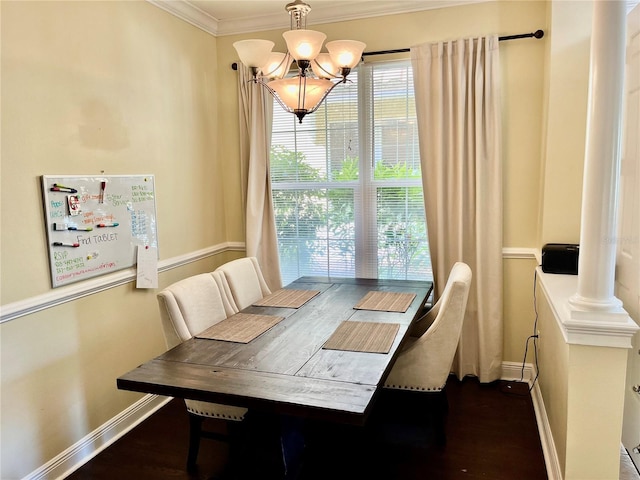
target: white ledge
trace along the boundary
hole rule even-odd
[[[632,336],[639,330],[638,326],[623,308],[608,312],[587,312],[579,311],[572,307],[569,301],[576,293],[578,284],[578,276],[544,273],[538,266],[537,273],[540,283],[549,301],[552,310],[565,340],[569,344],[622,348],[632,348]]]

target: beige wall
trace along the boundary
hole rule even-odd
[[[38,176],[44,174],[155,173],[161,260],[225,243],[245,240],[239,183],[236,73],[229,67],[237,58],[231,43],[248,35],[215,38],[145,2],[0,2],[2,22],[2,294],[2,305],[50,292]],[[130,405],[139,396],[115,390],[115,377],[164,349],[153,291],[137,291],[129,284],[0,325],[2,365],[2,479],[20,478],[37,468]],[[575,205],[564,202],[553,226],[540,211],[551,211],[556,186],[545,187],[541,159],[551,146],[544,146],[545,84],[549,53],[546,40],[518,40],[501,44],[504,116],[505,248],[539,248],[541,225],[553,236],[555,224],[564,225],[562,217],[573,217]],[[549,28],[546,1],[504,1],[321,26],[330,39],[348,36],[366,41],[369,50],[409,47],[417,43],[492,33],[513,34]],[[516,258],[505,260],[505,361],[519,362],[533,324],[532,294],[534,259]],[[236,254],[230,252],[161,274],[160,287],[185,276],[210,269]],[[282,50],[281,31],[260,33],[260,38],[272,38]],[[80,126],[86,126],[94,135],[82,136]],[[561,142],[559,137],[550,144],[559,150]],[[558,153],[553,160],[563,164],[565,158]]]
[[[542,128],[542,100],[545,65],[545,41],[521,40],[502,43],[500,52],[503,72],[505,178],[505,223],[504,245],[508,247],[537,247],[537,229]],[[487,3],[323,25],[313,26],[327,34],[327,41],[340,38],[359,39],[367,44],[366,51],[404,48],[424,42],[495,33],[502,35],[535,31],[540,28],[546,30],[546,2],[540,1],[504,2]],[[229,67],[239,59],[231,43],[244,38],[264,38],[276,42],[275,50],[284,51],[284,42],[281,36],[282,30],[252,34],[218,37],[218,64],[220,92],[220,111],[231,120],[237,117],[237,74]],[[237,158],[239,141],[236,125],[232,122],[222,122],[218,154],[223,158]],[[238,240],[244,237],[240,201],[232,203],[237,210],[227,225],[230,240]],[[238,165],[225,170],[226,185],[237,185],[239,176]],[[382,55],[376,60],[387,60]],[[371,56],[366,61],[376,61]]]
[[[216,92],[217,82],[216,39],[145,2],[2,2],[2,196],[2,262],[2,304],[47,291],[50,287],[38,179],[41,174],[97,174],[154,173],[156,177],[159,241],[161,257],[168,258],[225,241],[223,191],[221,187],[221,167],[216,161],[217,117]],[[207,205],[206,209],[193,207]]]
[[[516,248],[539,248],[538,220],[540,197],[543,116],[546,42],[531,39],[500,43],[502,71],[504,146],[504,246]],[[445,40],[494,33],[504,35],[534,31],[540,29],[547,31],[547,3],[542,1],[505,2],[488,3],[339,23],[314,27],[327,34],[327,40],[347,37],[361,40],[367,44],[366,51],[404,48],[424,42]],[[535,260],[529,258],[505,259],[505,328],[504,361],[521,362],[525,341],[533,326],[533,279]],[[237,74],[229,67],[239,59],[231,43],[244,38],[265,38],[276,42],[275,50],[284,51],[284,43],[280,30],[253,34],[218,37],[218,67],[220,82],[220,111],[230,118],[237,117]],[[219,150],[220,158],[237,158],[239,140],[236,126],[231,122],[221,122]],[[227,229],[230,240],[239,240],[245,237],[239,198],[229,204],[238,210],[228,217]],[[236,185],[239,181],[239,166],[231,165],[225,172],[225,186]],[[385,60],[390,57],[381,56],[376,60]],[[367,61],[376,61],[370,56]]]
[[[549,15],[550,34],[546,43],[548,63],[547,68],[547,89],[545,94],[548,100],[545,115],[546,120],[544,166],[540,214],[541,224],[541,245],[547,243],[579,243],[582,181],[586,136],[586,125],[592,9],[590,1],[550,2]]]
[[[1,189],[1,294],[2,306],[51,292],[39,178],[43,174],[128,174],[151,173],[156,175],[158,234],[161,261],[226,242],[222,169],[216,151],[218,128],[216,39],[144,1],[130,2],[2,2],[1,7],[2,102]],[[164,350],[154,291],[139,291],[129,284],[1,324],[1,478],[8,480],[22,478],[131,405],[139,395],[116,390],[115,377]],[[161,274],[160,286],[188,275],[212,269],[228,257],[224,254]]]
[[[544,293],[538,281],[538,305],[539,313],[538,328],[540,336],[539,370],[541,374],[539,380],[542,396],[554,442],[559,465],[564,479],[566,459],[568,396],[569,374],[569,351],[561,331],[558,325],[548,297]]]
[[[558,318],[558,310],[567,307],[567,298],[548,296],[549,280],[541,279],[538,283],[538,299],[540,343],[539,357],[540,389],[557,458],[560,472],[565,480],[597,480],[618,478],[619,455],[625,386],[627,349],[566,343]]]
[[[504,321],[503,356],[505,361],[512,362],[522,362],[526,344],[527,338],[534,333],[535,316],[533,307],[534,303],[534,272],[537,262],[535,258],[528,258],[524,259],[518,258],[512,259],[504,259],[503,272],[503,307]],[[530,340],[527,362],[534,363],[534,358],[533,344]]]
[[[627,349],[567,344],[558,320],[568,312],[568,297],[554,300],[545,294],[539,297],[540,388],[563,479],[569,480],[594,480],[618,478],[620,441]],[[590,49],[593,3],[585,1],[551,2],[548,14],[550,33],[547,48],[545,139],[540,217],[541,244],[549,242],[564,242],[579,243],[580,237],[581,199],[588,100]]]
[[[628,350],[624,348],[612,348],[583,345],[568,345],[568,353],[569,381],[567,387],[567,450],[565,474],[565,480],[598,480],[618,477],[620,465],[620,448],[627,358]]]

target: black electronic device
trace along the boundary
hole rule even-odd
[[[542,271],[546,273],[578,275],[579,244],[571,244],[548,243],[543,246],[542,251]]]

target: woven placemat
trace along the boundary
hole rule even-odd
[[[238,313],[208,328],[196,336],[196,338],[205,339],[219,340],[240,343],[248,343],[284,319],[284,317],[268,315],[261,315],[242,313]]]
[[[343,321],[323,346],[324,349],[353,351],[375,353],[388,353],[392,345],[400,325],[396,323],[362,322],[355,321]]]
[[[320,293],[320,291],[312,290],[280,289],[273,293],[264,297],[253,304],[254,306],[299,308],[311,299]]]
[[[404,293],[380,291],[370,291],[353,307],[356,309],[395,312],[406,312],[416,295],[415,293]]]

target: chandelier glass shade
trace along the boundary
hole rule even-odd
[[[286,5],[285,9],[291,15],[291,30],[282,33],[288,49],[286,53],[272,52],[274,42],[267,40],[253,39],[237,41],[233,44],[243,64],[251,70],[253,76],[252,81],[265,87],[285,110],[296,115],[301,123],[304,116],[315,111],[326,97],[338,84],[346,82],[350,71],[359,63],[366,45],[362,42],[351,40],[337,40],[329,42],[325,45],[328,53],[321,53],[322,46],[326,37],[325,33],[306,29],[306,17],[312,8],[301,0],[296,0]],[[298,71],[295,76],[285,78],[294,60]]]

